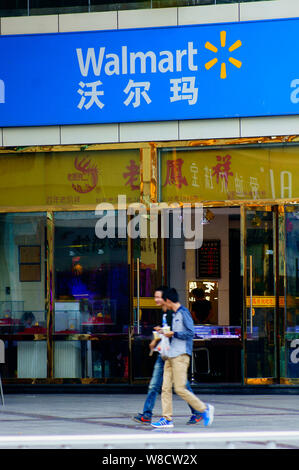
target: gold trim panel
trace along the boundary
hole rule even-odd
[[[274,378],[248,378],[244,380],[244,383],[248,385],[267,385],[275,384],[276,382]]]
[[[291,199],[284,199],[262,200],[254,200],[254,205],[252,200],[236,200],[214,201],[198,201],[205,207],[228,207],[226,206],[235,207],[248,207],[250,211],[250,207],[265,207],[265,205],[276,205],[299,204],[299,198],[293,198]],[[17,212],[19,213],[24,212],[37,212],[82,211],[95,211],[95,205],[73,205],[69,205],[61,206],[6,206],[0,207],[0,213]],[[188,208],[190,203],[178,201],[178,202],[183,208],[185,204],[188,204]]]
[[[274,296],[253,296],[252,300],[253,302],[253,307],[260,308],[272,308],[276,306],[276,297]],[[284,307],[285,305],[285,300],[283,296],[279,296],[279,307]],[[246,307],[250,307],[250,297],[246,295]]]
[[[159,308],[156,303],[155,304],[154,298],[142,297],[139,300],[139,307],[142,308],[155,308],[155,309]],[[138,305],[138,301],[136,297],[134,297],[133,300],[133,307],[137,307]]]
[[[299,144],[299,135],[281,135],[283,136],[247,137],[243,138],[201,139],[191,140],[169,141],[121,143],[89,144],[50,145],[40,146],[26,146],[4,147],[0,147],[0,153],[49,152],[76,151],[82,151],[86,152],[95,150],[118,149],[145,149],[151,147],[161,148],[178,147],[200,147],[246,145],[259,145],[284,144],[288,143]]]
[[[299,385],[299,378],[281,378],[280,380],[280,384],[285,385]]]

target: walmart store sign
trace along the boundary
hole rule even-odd
[[[288,115],[299,113],[299,61],[296,54],[299,49],[299,19],[289,19],[175,27],[30,35],[0,36],[0,127],[153,121]]]

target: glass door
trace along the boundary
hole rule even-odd
[[[129,315],[129,295],[128,238],[119,238],[117,230],[114,237],[99,237],[100,227],[116,227],[116,221],[124,219],[122,215],[114,211],[107,211],[99,225],[100,218],[92,211],[61,212],[54,212],[54,268],[55,282],[54,295],[53,350],[54,365],[53,377],[60,379],[78,379],[110,383],[125,383],[129,381],[129,352],[128,337]]]
[[[280,212],[280,238],[280,246],[279,250],[281,259],[280,266],[280,272],[283,276],[280,289],[283,296],[280,301],[280,320],[279,324],[281,349],[280,360],[280,382],[286,384],[299,384],[299,204],[287,204]]]
[[[278,250],[278,207],[270,206],[265,207],[249,206],[242,208],[242,244],[243,254],[242,258],[243,264],[242,268],[244,291],[243,328],[244,348],[244,382],[249,384],[276,383],[278,379],[278,365],[279,354],[277,338],[277,323],[279,302],[278,283],[278,266],[277,262]]]
[[[144,217],[145,221],[139,221],[147,224],[147,237],[138,237],[131,240],[132,262],[131,260],[132,272],[132,277],[131,281],[132,285],[133,301],[130,335],[130,346],[131,354],[132,374],[131,378],[133,382],[147,381],[152,374],[155,356],[150,355],[149,343],[152,337],[153,327],[161,323],[161,309],[155,302],[154,297],[154,293],[157,288],[166,282],[164,274],[165,269],[164,256],[164,240],[159,237],[155,238],[151,236],[150,227],[150,220],[149,216],[141,213],[140,217]]]

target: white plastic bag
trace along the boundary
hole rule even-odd
[[[162,359],[165,360],[168,358],[168,354],[170,347],[170,343],[169,338],[164,335],[161,335],[161,340],[158,345],[157,348],[157,349],[161,355]]]

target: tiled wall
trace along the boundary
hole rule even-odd
[[[144,123],[112,124],[73,126],[59,126],[20,128],[4,128],[0,130],[0,146],[52,145],[90,143],[130,142],[139,141],[158,141],[194,139],[246,137],[280,135],[299,134],[299,116],[285,116],[280,117],[202,120],[178,121]],[[203,6],[110,12],[5,18],[1,18],[0,27],[1,34],[25,34],[93,30],[166,26],[265,19],[276,18],[299,17],[299,2],[295,0],[274,0],[271,1],[221,5]]]

